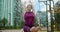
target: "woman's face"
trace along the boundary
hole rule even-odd
[[[32,8],[30,4],[27,8],[30,12]]]

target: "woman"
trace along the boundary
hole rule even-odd
[[[33,12],[34,11],[31,11],[33,7],[31,7],[33,6],[29,4],[27,7],[27,10],[25,14],[24,15],[25,24],[24,27],[24,32],[37,32],[39,29],[39,25],[38,27],[34,27],[34,22],[35,16]]]

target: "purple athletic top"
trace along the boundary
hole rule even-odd
[[[24,16],[25,21],[24,32],[26,32],[30,30],[30,28],[34,26],[34,16],[35,16],[33,12],[26,12]]]

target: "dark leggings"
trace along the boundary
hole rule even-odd
[[[30,32],[30,28],[34,26],[32,26],[24,25],[24,29],[23,27],[24,32]]]

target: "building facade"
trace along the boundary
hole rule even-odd
[[[0,0],[0,8],[1,6],[0,11],[0,21],[1,19],[2,12],[1,14],[2,10],[2,0]]]
[[[19,26],[21,21],[23,21],[23,17],[22,12],[23,14],[22,9],[22,5],[21,0],[15,0],[14,3],[14,13],[13,11],[14,20],[16,25]]]
[[[7,19],[8,22],[4,25],[7,26],[13,26],[14,25],[14,21],[16,20],[17,23],[18,21],[17,26],[19,22],[20,23],[21,20],[22,22],[22,5],[21,0],[0,0],[0,8],[1,6],[0,10],[1,14],[0,12],[0,17],[1,21],[3,18]],[[15,19],[15,18],[16,18],[17,19]]]

